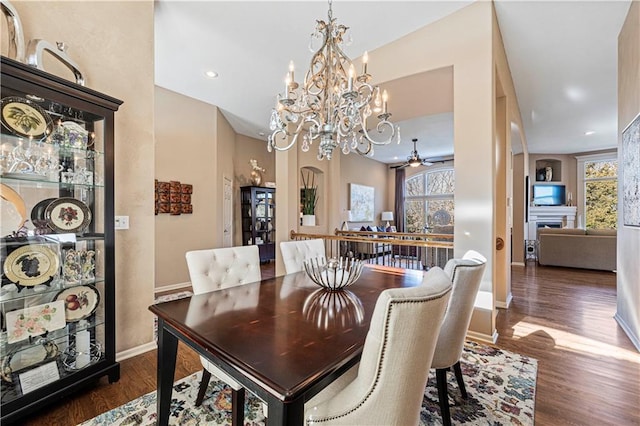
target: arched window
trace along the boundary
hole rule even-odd
[[[435,232],[443,232],[442,227],[454,225],[454,196],[455,182],[454,169],[449,167],[426,170],[426,171],[408,178],[405,183],[405,228],[407,232],[423,232],[431,230]]]

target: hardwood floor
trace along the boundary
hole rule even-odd
[[[509,310],[500,310],[497,320],[499,336],[497,346],[536,358],[539,362],[535,417],[537,425],[640,425],[640,355],[613,318],[616,310],[616,277],[615,273],[563,268],[526,266],[512,268],[512,292],[514,298]]]
[[[535,358],[539,360],[535,415],[536,425],[640,425],[640,355],[613,319],[615,311],[616,277],[613,273],[560,268],[541,267],[531,265],[512,268],[512,290],[514,298],[509,310],[500,310],[497,319],[499,338],[497,346]],[[121,381],[110,385],[104,377],[96,387],[86,390],[56,406],[44,409],[20,424],[56,426],[74,425],[155,389],[156,352],[152,351],[122,362]],[[199,358],[188,348],[180,343],[175,378],[180,378],[201,369]],[[274,272],[273,263],[263,266],[263,277],[272,276]]]

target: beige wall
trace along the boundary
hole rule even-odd
[[[174,180],[193,185],[192,203],[193,207],[193,214],[175,216],[168,214],[155,215],[155,288],[190,282],[184,254],[189,250],[209,248],[216,246],[217,232],[214,223],[216,201],[215,186],[217,165],[216,156],[216,121],[217,107],[156,86],[155,91],[155,137],[156,141],[155,176],[159,181],[169,181]]]
[[[154,125],[153,106],[154,102],[153,1],[121,2],[41,2],[12,1],[23,23],[25,39],[42,38],[52,43],[63,39],[67,44],[69,54],[87,77],[87,86],[125,101],[115,116],[115,211],[117,215],[129,215],[130,230],[116,231],[116,351],[123,351],[152,341],[152,314],[146,309],[153,301],[154,273],[154,187]],[[3,39],[6,33],[3,26]]]
[[[477,2],[443,19],[369,53],[370,63],[369,68],[380,81],[387,81],[442,67],[453,66],[454,82],[454,141],[456,185],[456,218],[454,255],[458,257],[468,250],[473,249],[482,253],[489,259],[481,287],[484,292],[493,293],[494,243],[493,211],[494,207],[494,107],[495,94],[493,77],[494,71],[492,29],[492,4],[485,2]],[[490,315],[480,324],[471,325],[478,338],[492,339],[495,331],[494,316]],[[493,303],[490,299],[482,308],[493,312]]]
[[[640,253],[640,228],[628,227],[623,226],[621,214],[618,218],[617,275],[617,310],[615,317],[640,352],[640,262],[638,262],[638,253]],[[620,136],[624,129],[640,112],[640,2],[633,1],[618,40],[618,127]],[[619,194],[622,194],[620,185],[623,180],[623,175],[619,175]],[[622,197],[619,197],[619,205],[618,212],[622,212]],[[620,155],[618,164],[623,164]],[[617,150],[621,154],[623,149]]]
[[[262,172],[263,180],[262,186],[266,182],[275,182],[275,154],[267,151],[265,141],[260,140],[243,135],[236,134],[235,139],[233,159],[234,171],[234,189],[233,193],[234,207],[234,245],[242,245],[241,236],[240,188],[243,186],[251,186],[250,179],[251,167],[249,163],[249,159],[255,159],[260,167],[264,168],[266,172]]]

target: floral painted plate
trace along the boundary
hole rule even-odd
[[[12,282],[25,287],[30,287],[39,285],[48,282],[58,273],[60,266],[60,261],[56,252],[50,246],[39,244],[41,245],[27,245],[20,247],[9,254],[5,260],[3,267],[5,276]]]
[[[50,135],[53,129],[53,123],[47,112],[41,107],[30,100],[18,97],[6,97],[1,100],[1,119],[2,125],[14,134],[20,136],[37,140],[41,140]]]
[[[67,322],[77,322],[91,316],[97,308],[100,301],[100,295],[98,289],[92,285],[81,285],[68,288],[60,292],[55,296],[54,300],[61,300],[65,302],[65,316]]]
[[[56,232],[61,233],[82,233],[91,222],[91,212],[87,206],[81,201],[74,198],[66,197],[56,199],[46,207],[44,218],[47,222],[50,228]]]

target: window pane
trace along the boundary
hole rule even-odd
[[[444,199],[442,200],[429,200],[427,204],[428,204],[427,218],[430,229],[435,226],[439,226],[454,225],[454,203],[453,199]]]
[[[454,194],[455,179],[454,181],[454,172],[454,169],[445,170],[427,173],[427,195]]]
[[[420,174],[410,178],[406,180],[405,185],[406,192],[404,196],[410,197],[415,196],[419,196],[424,195],[424,174]]]
[[[608,161],[601,161],[585,162],[585,179],[591,179],[598,178],[617,177],[617,161],[613,160]]]
[[[405,215],[406,219],[405,223],[407,232],[422,232],[426,222],[424,201],[420,200],[407,200],[405,203]]]
[[[586,224],[587,228],[608,228],[615,229],[617,226],[617,180],[610,180],[608,181],[600,181],[586,182]]]

